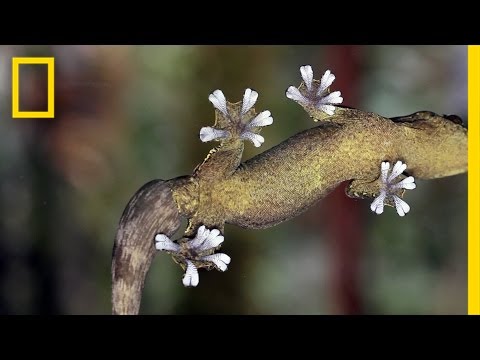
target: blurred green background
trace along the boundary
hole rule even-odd
[[[419,110],[458,115],[467,120],[467,46],[0,46],[0,314],[110,314],[110,261],[117,222],[128,200],[140,186],[154,178],[167,179],[190,173],[213,146],[199,142],[199,128],[214,124],[214,112],[207,95],[219,87],[230,101],[240,101],[247,86],[259,91],[257,110],[271,110],[275,123],[261,132],[266,140],[260,150],[247,143],[245,160],[314,124],[298,105],[284,97],[287,86],[300,84],[299,66],[311,63],[317,79],[329,68],[337,77],[332,89],[342,91],[345,104],[388,116],[406,115]],[[467,307],[467,178],[465,174],[431,181],[417,181],[417,190],[407,192],[405,198],[413,210],[403,219],[390,207],[379,217],[369,211],[369,201],[356,201],[345,197],[342,186],[301,216],[270,229],[253,231],[226,225],[224,251],[233,258],[227,273],[201,271],[199,288],[187,289],[181,284],[182,270],[165,254],[157,255],[146,282],[141,314],[466,314]],[[11,58],[15,56],[55,56],[56,119],[11,119]],[[46,99],[43,71],[30,68],[20,71],[21,109],[43,109]]]

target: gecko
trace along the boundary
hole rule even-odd
[[[410,207],[403,199],[405,191],[416,189],[415,179],[433,179],[461,174],[467,171],[467,129],[458,115],[440,115],[430,111],[420,111],[409,115],[389,118],[370,112],[342,105],[343,99],[340,91],[329,91],[336,77],[328,69],[319,80],[314,79],[311,65],[300,66],[302,81],[298,87],[290,86],[286,92],[286,97],[301,105],[318,126],[299,132],[277,145],[242,163],[242,156],[246,140],[258,148],[265,141],[260,131],[273,123],[273,116],[269,110],[256,113],[254,107],[259,95],[254,89],[246,89],[242,101],[233,103],[227,101],[221,90],[216,90],[208,96],[215,109],[215,125],[200,129],[200,140],[204,142],[215,141],[219,142],[191,174],[168,180],[153,180],[141,187],[131,198],[120,219],[114,243],[112,258],[112,314],[137,314],[140,308],[141,296],[146,276],[155,255],[160,251],[169,253],[185,272],[182,281],[186,287],[196,287],[199,283],[199,269],[226,271],[231,259],[227,254],[217,252],[224,240],[224,224],[232,224],[247,229],[268,228],[298,216],[344,182],[348,182],[344,192],[351,198],[373,200],[370,205],[371,212],[380,215],[386,206],[393,207],[401,217],[410,212]],[[182,218],[188,221],[184,234],[178,239],[171,238],[180,228]]]

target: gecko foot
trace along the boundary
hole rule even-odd
[[[229,139],[238,139],[251,141],[255,147],[261,146],[265,139],[258,133],[261,127],[271,125],[273,121],[270,111],[263,111],[257,115],[253,107],[256,102],[259,94],[254,90],[248,88],[245,91],[242,102],[234,103],[229,103],[221,90],[216,90],[209,96],[209,100],[216,109],[216,121],[214,127],[203,127],[200,131],[200,138],[202,142],[217,140],[223,141]]]
[[[307,112],[317,121],[322,118],[322,113],[329,115],[334,115],[335,108],[334,104],[341,104],[343,101],[340,90],[330,93],[329,89],[336,77],[328,70],[325,72],[320,81],[313,79],[313,71],[310,65],[300,67],[300,70],[303,81],[299,87],[290,86],[287,90],[286,93],[287,98],[291,99],[302,105]]]
[[[155,237],[155,246],[157,250],[165,251],[171,254],[175,260],[185,271],[182,281],[185,287],[194,287],[198,285],[199,281],[198,268],[205,268],[210,271],[213,267],[222,272],[227,270],[227,266],[231,260],[229,256],[223,253],[213,253],[224,240],[218,229],[208,230],[205,226],[201,226],[198,230],[196,236],[192,239],[183,238],[178,243],[173,241],[164,234],[157,234]]]
[[[382,184],[379,195],[374,199],[370,206],[371,210],[377,214],[383,213],[384,204],[391,206],[394,205],[399,216],[403,216],[410,211],[410,206],[396,194],[400,191],[403,193],[404,189],[412,190],[416,188],[414,177],[412,176],[407,177],[400,181],[395,182],[395,179],[401,175],[406,169],[407,165],[397,160],[389,176],[390,162],[382,162],[380,179]]]

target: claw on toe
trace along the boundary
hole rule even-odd
[[[257,115],[253,108],[258,98],[258,93],[254,90],[247,88],[244,93],[243,100],[241,103],[229,103],[221,90],[216,90],[209,96],[209,100],[217,111],[215,127],[203,127],[200,131],[200,141],[205,142],[214,140],[221,141],[232,137],[251,141],[257,148],[264,142],[264,138],[258,134],[261,128],[272,124],[273,120],[270,111],[263,111]]]
[[[232,259],[227,255],[223,253],[213,253],[223,242],[224,238],[218,229],[208,229],[204,226],[200,226],[196,235],[193,239],[178,243],[173,241],[163,234],[157,234],[155,237],[155,246],[157,250],[169,252],[185,266],[185,273],[182,280],[185,287],[194,287],[198,285],[199,281],[198,269],[202,267],[209,268],[213,266],[218,270],[223,272],[227,270],[228,265]]]

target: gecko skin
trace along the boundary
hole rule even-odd
[[[419,112],[407,117],[392,119],[355,109],[337,108],[335,115],[326,119],[318,126],[299,133],[270,149],[239,165],[243,144],[238,140],[224,141],[193,175],[173,186],[173,193],[181,214],[190,218],[190,236],[201,225],[223,229],[224,222],[247,228],[266,228],[297,216],[338,186],[342,181],[363,182],[367,183],[356,195],[352,192],[348,193],[352,197],[375,197],[378,192],[376,185],[370,193],[368,183],[374,183],[380,177],[380,162],[401,160],[408,165],[408,174],[420,179],[431,179],[458,174],[467,171],[467,130],[456,122],[430,112]]]
[[[245,138],[251,140],[257,145],[262,121],[267,124],[267,112],[256,115],[253,105],[245,106],[249,99],[246,91],[243,102],[233,103],[226,102],[221,92],[211,99],[216,108],[216,121],[213,128],[204,128],[203,141],[220,140],[219,146],[213,149],[192,174],[165,181],[158,180],[149,183],[138,191],[127,206],[121,218],[114,247],[112,267],[113,295],[113,314],[138,314],[144,279],[155,253],[154,241],[161,233],[161,249],[171,253],[175,261],[196,277],[196,283],[183,282],[187,286],[197,286],[199,268],[226,270],[226,264],[231,260],[224,254],[214,254],[229,259],[225,264],[211,259],[221,242],[225,223],[251,229],[270,227],[299,215],[345,181],[350,181],[345,193],[352,198],[376,198],[382,191],[381,162],[402,162],[409,165],[400,178],[433,179],[467,172],[467,133],[460,118],[454,115],[442,116],[425,110],[406,116],[390,118],[348,107],[332,106],[339,97],[339,91],[326,96],[330,83],[326,72],[321,83],[306,75],[302,69],[303,83],[286,95],[296,100],[319,125],[294,135],[276,146],[242,163],[242,156]],[[188,219],[188,226],[182,238],[174,242],[168,239],[179,229],[181,217]],[[213,242],[209,248],[199,246],[201,234],[208,235],[209,231]],[[404,189],[400,188],[394,191],[398,197],[402,197]],[[384,204],[393,206],[393,200],[386,198]],[[333,102],[322,103],[325,98]]]

